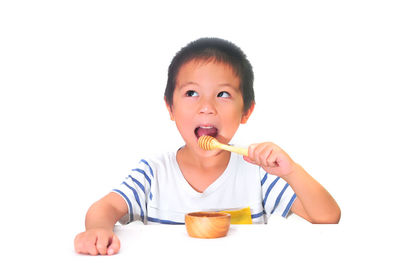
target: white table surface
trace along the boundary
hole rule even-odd
[[[6,235],[3,239],[0,260],[0,265],[70,265],[74,266],[85,265],[200,265],[266,265],[360,265],[366,263],[370,265],[400,265],[397,240],[400,239],[396,225],[371,222],[367,223],[328,225],[312,225],[297,217],[293,217],[286,220],[277,216],[270,218],[267,225],[232,225],[226,237],[215,239],[196,239],[188,236],[184,225],[146,225],[136,222],[124,226],[116,225],[115,231],[121,241],[121,250],[117,255],[109,256],[92,256],[76,254],[73,245],[74,238],[82,226],[73,220],[69,224],[65,221],[61,223],[54,222],[45,224],[35,223],[22,226],[10,226],[2,228]]]
[[[358,265],[365,262],[383,265],[399,265],[396,253],[397,249],[392,243],[388,243],[387,235],[380,237],[379,230],[374,233],[358,230],[354,226],[332,225],[314,225],[295,219],[288,221],[281,218],[274,218],[266,225],[232,225],[226,237],[215,239],[202,239],[192,238],[188,236],[184,225],[144,225],[136,223],[124,226],[116,226],[115,230],[121,241],[121,249],[118,255],[110,256],[99,256],[95,257],[75,254],[71,248],[67,258],[75,265],[107,265],[119,263],[126,265],[158,265],[162,264],[171,265],[216,265],[216,263],[241,265],[340,265],[354,263]]]

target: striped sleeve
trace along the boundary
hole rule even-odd
[[[128,209],[128,213],[118,221],[122,224],[127,224],[133,221],[140,220],[144,223],[147,219],[147,202],[152,199],[151,187],[154,177],[152,168],[146,160],[142,159],[138,164],[137,167],[132,169],[130,173],[123,181],[119,186],[115,187],[112,191],[120,195],[125,201],[127,205]]]
[[[295,199],[296,195],[293,190],[286,181],[281,178],[267,173],[261,168],[260,172],[262,192],[262,204],[265,212],[268,217],[273,214],[277,214],[282,216],[286,218]]]

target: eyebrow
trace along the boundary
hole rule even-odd
[[[222,83],[217,85],[219,86],[217,87],[229,87],[237,91],[241,91],[240,90],[229,83]],[[194,82],[187,82],[185,83],[180,86],[179,86],[178,90],[179,90],[185,87],[186,86],[190,85],[194,85],[199,86],[199,84]]]
[[[223,84],[218,84],[219,87],[221,87],[225,86],[230,87],[235,90],[237,91],[241,91],[240,90],[229,83],[221,83]]]
[[[194,82],[187,82],[185,83],[180,86],[179,86],[178,90],[179,90],[186,86],[190,85],[194,85],[198,86],[200,85]]]

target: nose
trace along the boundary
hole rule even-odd
[[[199,109],[199,113],[204,114],[216,114],[216,111],[215,104],[211,99],[207,99],[205,98],[200,101]]]

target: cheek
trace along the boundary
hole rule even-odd
[[[239,127],[241,121],[242,113],[236,110],[232,110],[229,112],[227,112],[226,119],[226,121],[230,121],[229,122],[227,125],[230,129],[235,130]]]
[[[193,116],[190,115],[189,112],[182,110],[181,110],[177,108],[174,113],[175,121],[179,131],[183,132],[189,130],[190,128],[189,126],[192,120]]]

